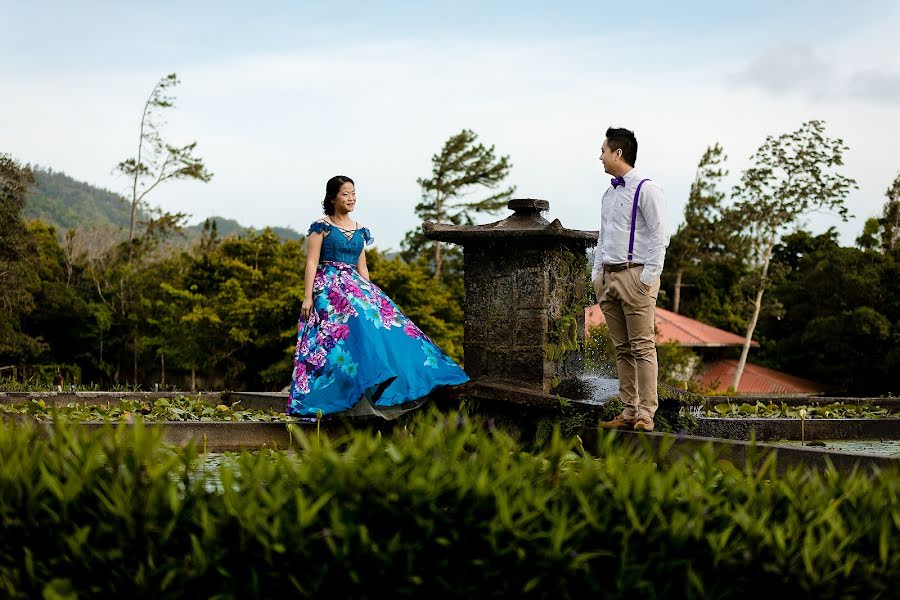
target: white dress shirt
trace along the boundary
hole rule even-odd
[[[633,169],[624,175],[625,185],[607,188],[602,199],[600,228],[591,277],[592,282],[601,273],[603,264],[619,264],[628,262],[628,252],[631,227],[631,215],[635,191],[643,177]],[[642,185],[635,220],[635,231],[632,262],[644,264],[640,277],[641,282],[649,286],[662,272],[666,248],[669,242],[669,233],[664,195],[661,187],[649,180]]]

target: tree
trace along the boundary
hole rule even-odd
[[[55,227],[40,220],[34,220],[27,223],[27,232],[29,236],[29,270],[35,274],[39,282],[32,292],[35,306],[40,308],[22,317],[22,328],[30,336],[41,340],[47,345],[39,358],[42,363],[74,364],[85,350],[93,345],[84,325],[90,318],[86,305],[78,290],[72,283],[80,274],[81,269],[77,265],[69,272],[64,252]]]
[[[169,90],[180,83],[174,72],[158,81],[144,105],[139,130],[139,138],[136,157],[129,158],[119,163],[116,170],[131,179],[131,212],[129,238],[129,244],[134,243],[136,219],[139,208],[148,194],[160,184],[171,179],[193,179],[208,182],[213,175],[205,167],[201,158],[194,156],[194,151],[197,145],[196,141],[181,147],[170,145],[163,140],[159,131],[165,124],[162,118],[163,110],[174,107],[174,97],[169,94]],[[129,249],[129,261],[133,253]]]
[[[472,212],[495,213],[506,205],[516,188],[511,186],[479,200],[470,200],[466,197],[486,189],[493,191],[500,187],[512,167],[508,155],[496,159],[494,146],[487,147],[477,142],[478,136],[472,131],[466,129],[448,139],[443,146],[441,152],[432,157],[432,177],[427,179],[419,178],[417,182],[422,190],[422,200],[415,208],[416,215],[424,221],[449,222],[455,224],[473,224]],[[408,254],[420,254],[428,243],[420,231],[409,232],[404,242]],[[441,244],[433,241],[434,278],[440,281],[443,261]]]
[[[864,250],[873,251],[881,249],[881,237],[882,233],[881,220],[875,217],[871,217],[865,220],[862,233],[855,240],[857,246]]]
[[[881,226],[881,247],[885,252],[889,252],[900,247],[900,175],[899,173],[885,193],[887,200],[883,209],[883,214],[879,222]]]
[[[133,312],[142,306],[136,288],[140,283],[137,279],[140,266],[134,264],[136,249],[140,248],[140,255],[146,257],[166,235],[179,230],[186,215],[182,213],[170,214],[157,209],[141,210],[149,193],[162,183],[175,179],[192,179],[208,182],[213,175],[205,167],[202,159],[194,155],[197,141],[183,146],[175,146],[164,141],[160,132],[164,125],[163,114],[165,110],[174,107],[174,99],[170,90],[180,83],[173,72],[158,81],[145,102],[140,122],[137,155],[118,163],[116,170],[130,178],[131,186],[129,238],[125,255],[125,264],[114,263],[109,273],[115,294],[117,320],[127,324],[127,334],[133,357],[133,378],[137,381],[140,350],[147,345],[140,337],[139,326],[143,317]],[[144,234],[136,238],[136,222],[139,211],[147,213]],[[98,284],[97,289],[103,302],[108,304]],[[116,379],[121,370],[117,366]]]
[[[767,290],[767,297],[779,299],[785,311],[777,317],[766,311],[760,318],[758,330],[763,341],[760,359],[768,366],[831,385],[836,393],[873,396],[898,393],[898,380],[893,376],[900,366],[900,265],[890,253],[873,253],[839,246],[837,231],[833,228],[817,236],[801,231],[784,236],[773,252],[772,263],[784,265],[787,276]]]
[[[712,256],[727,237],[721,222],[722,206],[725,194],[718,189],[718,184],[729,172],[722,167],[727,158],[722,147],[717,143],[713,146],[707,148],[699,163],[695,179],[692,184],[687,204],[685,208],[685,220],[672,237],[667,252],[667,262],[674,271],[675,277],[673,299],[673,312],[678,313],[680,308],[681,290],[685,271]]]
[[[34,308],[33,292],[39,285],[39,280],[30,263],[30,239],[21,215],[28,189],[34,180],[32,170],[6,154],[0,154],[0,355],[16,359],[35,356],[46,346],[22,331],[21,319]]]
[[[826,137],[824,122],[812,119],[795,131],[775,138],[769,136],[751,159],[753,164],[743,173],[741,181],[733,190],[733,197],[738,199],[733,209],[733,214],[745,229],[742,235],[749,244],[751,261],[756,267],[752,283],[753,295],[752,310],[739,363],[733,381],[733,388],[737,390],[744,370],[754,330],[758,321],[768,280],[771,257],[780,236],[797,225],[801,217],[814,210],[833,210],[847,221],[847,209],[844,203],[850,191],[857,187],[855,180],[846,177],[835,170],[843,164],[843,154],[847,149],[842,140]]]
[[[856,239],[856,245],[865,250],[880,250],[888,253],[895,249],[900,248],[900,174],[898,174],[891,185],[886,191],[887,202],[883,205],[881,218],[871,217],[865,221],[862,234]]]

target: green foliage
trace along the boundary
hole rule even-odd
[[[15,330],[39,344],[29,355],[29,363],[78,365],[82,373],[78,380],[66,376],[66,386],[84,381],[104,382],[106,386],[176,384],[181,388],[282,389],[289,379],[304,282],[305,251],[302,240],[283,240],[270,229],[221,238],[216,220],[205,224],[201,238],[180,253],[164,242],[141,237],[133,261],[128,260],[127,243],[113,242],[104,249],[78,252],[67,246],[78,236],[67,235],[61,244],[53,227],[37,221],[26,224],[18,221],[28,267],[21,272],[30,279],[27,290],[31,303],[37,302],[41,308],[23,315],[21,301],[16,316],[0,313],[0,329]],[[459,362],[462,357],[462,288],[434,281],[424,267],[369,251],[371,276],[434,341]],[[5,359],[21,366],[26,355],[9,353]],[[6,336],[0,343],[12,341],[13,336]]]
[[[753,165],[744,172],[740,182],[732,192],[737,201],[730,211],[733,222],[741,223],[740,236],[750,249],[750,263],[756,268],[751,272],[747,282],[748,298],[754,298],[743,349],[732,386],[740,391],[739,383],[746,361],[754,330],[763,307],[764,294],[771,280],[781,273],[775,268],[770,274],[770,264],[773,251],[781,235],[797,225],[801,218],[813,211],[834,211],[846,221],[848,212],[845,201],[851,190],[858,187],[855,181],[838,172],[837,168],[843,166],[843,155],[847,148],[842,139],[826,137],[824,123],[815,119],[804,123],[798,130],[776,137],[769,136],[752,158]]]
[[[550,268],[550,288],[558,290],[559,295],[551,300],[548,310],[548,341],[544,346],[545,357],[554,362],[563,362],[566,356],[582,351],[580,336],[584,321],[584,308],[589,302],[587,286],[583,286],[579,295],[578,287],[572,288],[571,283],[572,279],[585,281],[588,277],[587,265],[584,252],[575,252],[565,247],[557,253]]]
[[[880,223],[882,231],[881,245],[883,250],[887,252],[900,248],[900,174],[898,174],[886,191],[887,202],[884,204],[883,213]]]
[[[740,469],[718,462],[710,449],[665,465],[616,443],[616,435],[601,435],[594,458],[578,442],[553,435],[544,451],[527,454],[508,436],[479,429],[474,420],[430,413],[387,435],[361,431],[340,439],[299,436],[302,453],[249,453],[204,469],[196,450],[163,449],[157,432],[138,426],[90,433],[57,425],[48,436],[38,428],[0,425],[0,573],[3,596],[21,598],[71,591],[88,596],[163,597],[381,597],[387,589],[395,597],[598,597],[759,598],[768,595],[827,598],[889,598],[900,585],[900,480],[894,472],[841,474],[795,468],[780,476],[771,459],[760,467]]]
[[[261,233],[203,242],[191,253],[183,253],[167,262],[171,272],[167,281],[159,281],[157,291],[149,290],[145,298],[151,299],[148,322],[152,327],[150,339],[158,355],[170,357],[172,366],[204,372],[225,371],[227,386],[236,389],[239,380],[251,385],[282,387],[289,376],[292,352],[303,293],[302,265],[306,262],[301,242],[281,242],[270,229]]]
[[[660,305],[681,314],[687,314],[706,323],[731,331],[741,331],[747,325],[744,304],[738,292],[738,283],[746,270],[744,241],[733,233],[741,227],[724,205],[725,194],[718,188],[728,172],[724,166],[727,157],[719,143],[707,148],[701,158],[685,209],[684,221],[672,236],[666,252],[666,267],[662,273]]]
[[[124,231],[128,228],[130,219],[130,208],[126,200],[120,195],[74,179],[60,171],[34,167],[35,182],[28,194],[23,215],[27,219],[40,219],[54,226],[61,231],[92,225]],[[148,216],[142,211],[137,214],[141,220]]]
[[[613,419],[618,415],[621,414],[624,407],[619,397],[617,396],[611,398],[604,403],[598,412],[598,421],[609,421]]]
[[[242,421],[265,422],[292,422],[294,418],[283,413],[269,410],[242,409],[237,403],[229,404],[211,405],[197,397],[183,396],[174,398],[162,398],[151,401],[124,399],[104,405],[92,404],[70,403],[62,407],[48,406],[44,400],[31,400],[28,404],[6,405],[0,404],[0,413],[28,415],[39,421],[62,421],[73,422],[96,421],[129,421],[140,420],[149,422],[164,421]]]
[[[863,232],[856,240],[858,246],[866,250],[873,250],[877,249],[883,252],[890,252],[900,248],[900,175],[899,173],[885,193],[887,200],[883,207],[881,218],[870,218],[865,221]]]
[[[875,406],[861,406],[839,402],[823,405],[806,406],[808,405],[790,406],[783,404],[757,402],[753,404],[744,402],[740,404],[734,403],[720,403],[710,406],[705,409],[706,416],[718,416],[728,418],[801,418],[827,418],[831,419],[840,418],[881,418],[894,416],[889,410]]]
[[[6,361],[34,359],[46,347],[39,338],[33,337],[23,330],[22,320],[34,309],[34,292],[41,282],[34,270],[31,258],[32,251],[21,215],[28,189],[33,182],[33,174],[30,168],[23,166],[9,155],[0,153],[0,366],[5,366]]]
[[[864,223],[863,231],[856,239],[857,246],[864,250],[874,250],[878,248],[880,244],[881,225],[878,219],[873,217],[867,219]]]
[[[722,180],[728,173],[724,166],[727,157],[719,143],[707,148],[699,163],[696,175],[685,207],[684,221],[672,236],[666,252],[666,265],[663,286],[666,291],[663,300],[671,300],[671,309],[677,313],[682,312],[684,300],[688,299],[688,305],[695,313],[698,309],[695,304],[705,303],[710,286],[710,273],[727,265],[739,264],[742,250],[740,238],[733,235],[734,229],[740,226],[728,218],[729,213],[724,206],[725,193],[719,189]]]
[[[724,232],[721,224],[725,194],[719,188],[720,182],[728,173],[724,166],[727,157],[722,147],[718,143],[707,148],[699,163],[696,175],[685,207],[684,222],[673,235],[666,253],[667,262],[671,258],[671,266],[677,269],[700,262],[705,257],[714,254],[719,246],[728,242],[723,237]]]
[[[846,220],[848,211],[845,205],[846,196],[857,187],[856,182],[838,172],[835,168],[843,166],[843,155],[847,148],[841,139],[830,138],[825,135],[825,125],[822,121],[812,120],[805,123],[796,131],[775,137],[769,136],[752,158],[753,165],[742,174],[741,182],[734,188],[733,195],[738,201],[734,208],[743,223],[743,228],[756,251],[756,258],[762,264],[765,253],[774,245],[778,235],[795,225],[802,216],[816,210],[833,210]]]
[[[686,387],[699,363],[699,357],[688,348],[672,342],[667,342],[657,345],[658,366],[659,370],[658,377],[659,381],[674,386]]]
[[[557,362],[561,360],[569,353],[574,352],[579,350],[578,337],[578,325],[576,317],[570,312],[560,316],[554,321],[553,326],[549,333],[549,342],[545,345],[544,349],[546,357],[551,361]],[[578,306],[578,310],[584,309]]]
[[[759,326],[760,336],[764,341],[760,359],[773,367],[817,381],[832,383],[836,391],[858,395],[877,395],[898,392],[896,374],[900,366],[900,256],[897,251],[881,253],[839,246],[836,232],[832,230],[817,237],[802,231],[785,237],[774,252],[773,261],[783,267],[785,275],[771,290],[771,297],[783,307],[781,314],[763,313]]]
[[[573,438],[584,432],[585,428],[590,425],[588,415],[569,401],[560,398],[560,408],[553,416],[545,416],[538,419],[534,426],[533,448],[541,449],[551,442],[555,433],[568,439]],[[525,428],[520,425],[513,430],[520,433]],[[521,439],[521,435],[517,439]]]
[[[705,402],[705,398],[695,393],[678,389],[660,381],[658,388],[658,408],[654,417],[655,431],[666,432],[690,432],[696,428],[697,421],[694,415]]]

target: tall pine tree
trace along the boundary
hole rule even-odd
[[[432,157],[432,174],[430,178],[419,178],[417,182],[422,190],[422,200],[415,208],[416,215],[424,221],[431,221],[456,224],[473,224],[473,212],[495,213],[506,205],[516,188],[511,186],[499,191],[512,166],[508,156],[495,157],[495,146],[487,147],[477,141],[478,135],[467,129],[447,139],[440,152]],[[434,278],[440,281],[444,259],[441,244],[437,242],[429,242],[420,231],[416,230],[408,233],[403,243],[406,258],[418,255],[429,249],[433,254]],[[491,193],[486,197],[472,200],[470,196],[487,192]]]
[[[675,278],[673,294],[673,311],[679,313],[683,277],[686,272],[717,252],[728,239],[722,223],[722,203],[726,195],[718,189],[718,185],[728,172],[723,166],[727,158],[722,147],[718,143],[707,148],[699,163],[695,179],[692,184],[687,204],[685,208],[685,221],[671,238],[666,257],[667,266],[675,271]]]

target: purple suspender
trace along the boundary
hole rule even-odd
[[[634,240],[635,234],[635,224],[641,188],[645,182],[651,179],[642,179],[638,185],[634,197],[631,215],[630,235],[628,253],[628,262],[631,262],[633,257]]]

